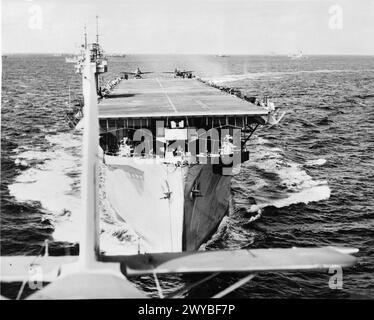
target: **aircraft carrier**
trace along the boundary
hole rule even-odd
[[[239,167],[242,159],[248,159],[248,151],[241,147],[244,140],[253,132],[256,125],[265,123],[268,112],[265,108],[256,106],[231,95],[220,91],[194,79],[168,79],[152,78],[121,81],[106,98],[99,103],[99,119],[101,134],[101,147],[105,153],[106,175],[106,196],[116,214],[132,226],[139,236],[146,252],[192,251],[198,249],[216,230],[223,217],[227,214],[231,197],[230,188],[231,177]],[[122,202],[123,194],[127,195],[128,200]],[[223,161],[225,149],[228,162]]]
[[[274,108],[252,103],[227,92],[218,89],[192,76],[190,71],[185,77],[183,72],[177,71],[169,78],[154,76],[143,79],[139,67],[134,74],[134,79],[129,79],[128,72],[114,80],[105,88],[99,86],[99,75],[108,71],[107,60],[98,42],[90,46],[90,61],[96,64],[95,79],[99,102],[98,109],[100,132],[100,143],[103,168],[103,180],[102,193],[108,206],[119,220],[131,227],[138,238],[138,253],[195,251],[215,233],[225,215],[229,212],[231,197],[231,177],[240,170],[240,164],[248,159],[250,151],[246,148],[246,143],[258,126],[267,124],[272,119]],[[83,58],[76,66],[77,73],[81,73]]]

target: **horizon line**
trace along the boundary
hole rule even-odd
[[[187,52],[185,53],[180,52],[176,53],[166,52],[127,52],[129,53],[121,52],[105,52],[106,55],[168,55],[211,55],[216,56],[220,55],[229,56],[289,56],[294,53],[228,53],[191,53]],[[79,54],[72,52],[1,52],[2,56],[7,55],[38,55],[36,54],[45,55],[73,55],[75,56]],[[303,56],[374,56],[374,53],[316,53],[304,54],[303,52]]]

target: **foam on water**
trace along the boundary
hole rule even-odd
[[[306,161],[305,166],[320,166],[324,165],[327,161],[326,159],[320,158],[321,159],[311,160]]]
[[[75,208],[77,199],[69,192],[74,181],[73,179],[66,175],[70,170],[74,170],[74,160],[64,152],[57,152],[53,154],[49,152],[45,155],[51,158],[42,164],[24,171],[21,175],[17,176],[13,184],[9,185],[10,193],[20,201],[39,201],[44,208],[52,212],[61,213],[65,211],[71,211]],[[33,158],[29,157],[30,160],[41,160],[41,158]],[[22,153],[16,161],[23,157]]]
[[[20,153],[16,156],[15,163],[21,162],[34,163],[30,168],[22,172],[8,188],[11,194],[20,202],[38,201],[44,209],[48,211],[51,221],[54,223],[55,231],[53,235],[56,240],[76,242],[79,234],[77,218],[80,216],[76,213],[80,210],[79,188],[80,172],[80,160],[77,154],[77,150],[68,148],[75,148],[80,142],[80,138],[71,134],[59,134],[59,135],[47,137],[50,144],[50,149],[45,151],[36,150],[38,151],[27,150]]]
[[[82,145],[81,136],[80,134],[66,133],[60,133],[62,134],[46,136],[47,141],[51,144],[61,148],[76,148],[81,146]]]
[[[21,173],[9,187],[10,194],[20,202],[38,201],[48,213],[49,217],[54,226],[53,238],[58,241],[79,242],[82,213],[80,194],[80,160],[81,136],[71,133],[63,133],[47,137],[50,147],[49,151],[34,151],[30,150],[22,151],[15,157],[15,164],[22,165],[32,163],[36,164]],[[136,237],[128,228],[114,219],[110,212],[106,210],[107,214],[103,216],[100,225],[101,230],[100,243],[101,250],[107,253],[137,253],[137,246]]]
[[[254,138],[251,144],[255,151],[251,153],[250,159],[245,165],[256,168],[268,173],[274,173],[278,178],[280,182],[271,181],[267,182],[264,177],[262,183],[256,183],[252,188],[257,203],[249,207],[249,212],[257,212],[262,208],[268,206],[274,206],[279,208],[288,206],[294,204],[325,200],[329,198],[331,191],[325,180],[315,180],[302,169],[302,165],[286,159],[282,153],[282,149],[278,147],[270,147],[270,142],[262,138]],[[273,189],[283,190],[281,194],[277,198],[271,197],[267,197],[264,193],[259,191],[265,186],[270,187],[273,185]],[[326,159],[319,159],[310,162],[310,165],[321,165],[325,163]],[[256,198],[256,194],[262,195]]]
[[[216,84],[222,84],[227,82],[231,82],[250,79],[258,79],[264,77],[269,77],[275,79],[281,79],[285,76],[305,74],[324,73],[353,73],[362,72],[362,70],[337,70],[321,69],[316,70],[301,70],[295,71],[273,72],[255,72],[240,74],[232,74],[224,75],[217,77],[207,77],[203,79],[207,81],[211,81]],[[370,71],[374,71],[374,70],[366,69],[366,72]]]
[[[249,212],[254,212],[261,213],[261,209],[268,206],[273,206],[279,208],[285,207],[289,206],[293,204],[302,203],[307,204],[311,202],[320,201],[329,199],[331,192],[329,186],[325,185],[320,185],[322,186],[317,186],[305,189],[297,193],[293,194],[286,198],[274,200],[267,203],[263,203],[250,206]],[[252,223],[252,217],[250,221]]]

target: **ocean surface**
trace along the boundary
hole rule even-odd
[[[122,71],[132,71],[139,66],[142,71],[154,71],[149,77],[168,75],[160,73],[176,68],[193,70],[198,76],[222,85],[238,88],[247,95],[269,98],[287,114],[278,126],[260,128],[251,139],[251,155],[239,174],[233,178],[232,187],[233,202],[229,214],[205,249],[283,247],[302,246],[347,246],[360,248],[358,264],[343,271],[343,290],[330,289],[328,283],[331,275],[326,272],[304,273],[261,274],[228,297],[261,298],[374,298],[374,57],[356,56],[307,56],[300,59],[292,59],[285,56],[199,56],[129,55],[125,57],[109,57],[109,70],[102,81],[114,78]],[[1,160],[1,255],[34,255],[42,252],[45,239],[49,239],[51,255],[77,254],[79,209],[81,133],[71,130],[65,120],[66,104],[71,100],[81,97],[81,77],[75,74],[73,64],[66,64],[64,58],[50,55],[9,55],[2,60]],[[101,222],[101,247],[104,252],[123,252],[134,244],[124,225],[116,225],[106,215]],[[241,275],[225,273],[190,291],[185,297],[209,297],[240,279]],[[160,281],[165,294],[169,294],[203,277],[197,276],[161,276]],[[153,277],[140,277],[133,280],[141,289],[153,296],[158,296]],[[2,287],[2,294],[14,298],[20,284]]]

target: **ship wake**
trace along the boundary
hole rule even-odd
[[[74,133],[62,133],[48,138],[49,146],[48,150],[28,150],[20,149],[14,160],[16,165],[20,166],[20,173],[9,187],[10,192],[18,202],[40,202],[41,206],[47,211],[48,218],[54,226],[53,238],[58,241],[75,242],[79,241],[79,220],[81,216],[80,191],[81,163],[81,135]],[[249,160],[244,164],[240,174],[233,179],[234,204],[236,208],[242,208],[247,212],[252,213],[252,221],[261,218],[261,209],[268,206],[285,207],[294,204],[325,200],[330,197],[330,189],[326,181],[315,180],[305,172],[304,166],[286,159],[282,150],[274,147],[266,140],[255,136],[250,143],[253,151]],[[100,246],[102,251],[108,254],[134,254],[138,248],[138,238],[131,228],[117,219],[116,215],[106,201],[104,193],[100,190],[99,201],[101,214],[100,229]],[[324,161],[320,160],[303,164],[318,166],[323,165]],[[100,176],[100,183],[102,186],[104,177]]]
[[[307,204],[311,202],[320,201],[329,199],[331,191],[326,180],[314,180],[304,169],[304,167],[313,166],[321,166],[326,163],[326,159],[309,160],[303,165],[287,159],[283,150],[278,147],[274,147],[271,142],[262,138],[256,137],[252,139],[249,146],[252,151],[249,160],[243,164],[241,174],[233,180],[234,197],[237,197],[236,202],[240,208],[246,205],[245,211],[251,213],[258,215],[264,207],[273,206],[279,208],[286,207],[295,204],[302,203]]]
[[[48,150],[29,150],[19,149],[14,159],[15,163],[22,171],[8,187],[11,195],[15,197],[18,202],[39,202],[46,212],[47,218],[52,224],[54,228],[53,236],[54,240],[74,243],[79,241],[81,212],[80,189],[81,167],[81,155],[82,135],[75,133],[61,133],[47,138],[49,145]],[[134,253],[137,249],[137,238],[132,230],[117,220],[100,193],[99,198],[101,215],[100,228],[100,246],[103,251],[109,253]]]

